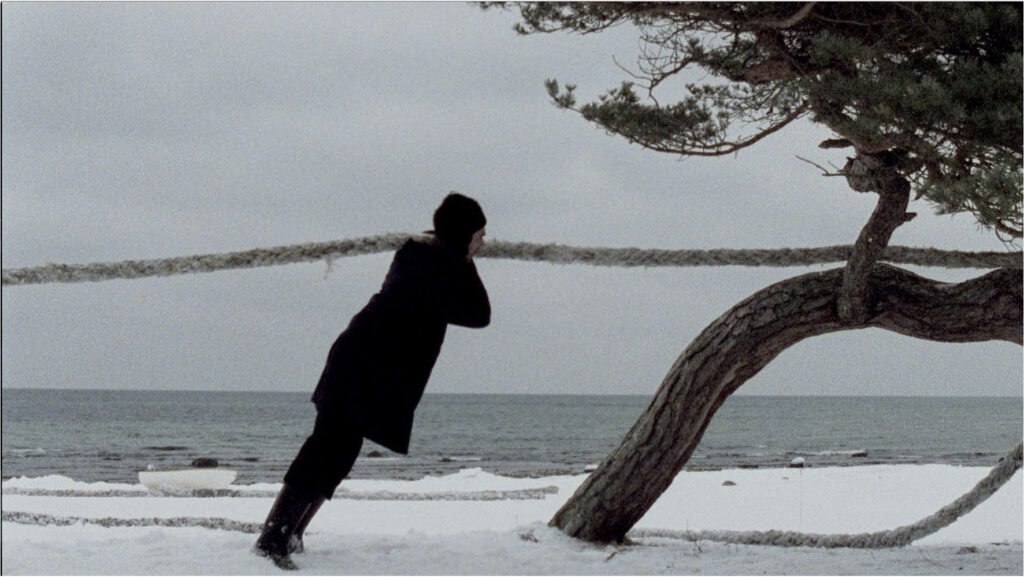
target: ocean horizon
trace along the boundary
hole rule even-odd
[[[307,392],[203,391],[92,389],[87,390],[2,388],[2,478],[62,475],[79,481],[136,482],[139,470],[186,467],[196,458],[211,458],[239,472],[236,484],[278,482],[311,428],[316,414]],[[810,467],[882,464],[939,464],[991,466],[1024,437],[1022,397],[880,396],[775,396],[735,394],[717,412],[686,468],[692,470],[784,467],[799,456]],[[616,447],[650,402],[650,395],[471,394],[427,392],[417,412],[409,455],[398,455],[367,441],[350,478],[412,479],[453,473],[471,466],[502,476],[522,477],[577,474],[590,470]]]

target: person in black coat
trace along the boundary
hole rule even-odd
[[[313,432],[306,440],[284,477],[284,484],[264,524],[255,549],[283,569],[297,569],[289,554],[302,551],[302,533],[323,502],[329,498],[353,466],[365,437],[395,452],[407,454],[415,412],[442,346],[448,323],[480,329],[490,323],[490,302],[471,257],[483,246],[486,219],[477,201],[454,192],[448,195],[434,214],[434,234],[428,241],[408,240],[397,252],[380,290],[352,320],[331,347],[323,372],[312,397],[318,411]]]

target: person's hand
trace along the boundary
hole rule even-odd
[[[472,237],[468,246],[467,253],[467,260],[471,260],[478,251],[484,246],[485,242],[483,239],[486,234],[486,228],[484,227],[475,232]]]

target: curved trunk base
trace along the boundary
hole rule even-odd
[[[1022,278],[1020,270],[1000,269],[960,284],[939,283],[889,265],[875,265],[870,273],[866,315],[843,321],[837,311],[845,269],[808,274],[774,284],[745,299],[708,326],[683,352],[664,379],[652,402],[620,444],[555,515],[550,524],[577,538],[597,542],[622,541],[630,528],[644,515],[688,461],[716,411],[728,397],[785,349],[808,337],[844,330],[876,327],[919,338],[945,342],[968,342],[999,340],[1022,343]]]

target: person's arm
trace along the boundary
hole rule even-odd
[[[491,309],[487,292],[477,272],[475,265],[471,259],[459,264],[456,268],[448,301],[448,323],[473,328],[482,328],[487,326],[490,322]]]
[[[434,315],[444,322],[474,328],[482,328],[490,323],[490,306],[488,296],[472,262],[456,258],[445,250],[414,250],[413,246],[407,245],[397,253],[381,291],[381,298],[387,302],[387,309],[398,318],[405,316]]]

